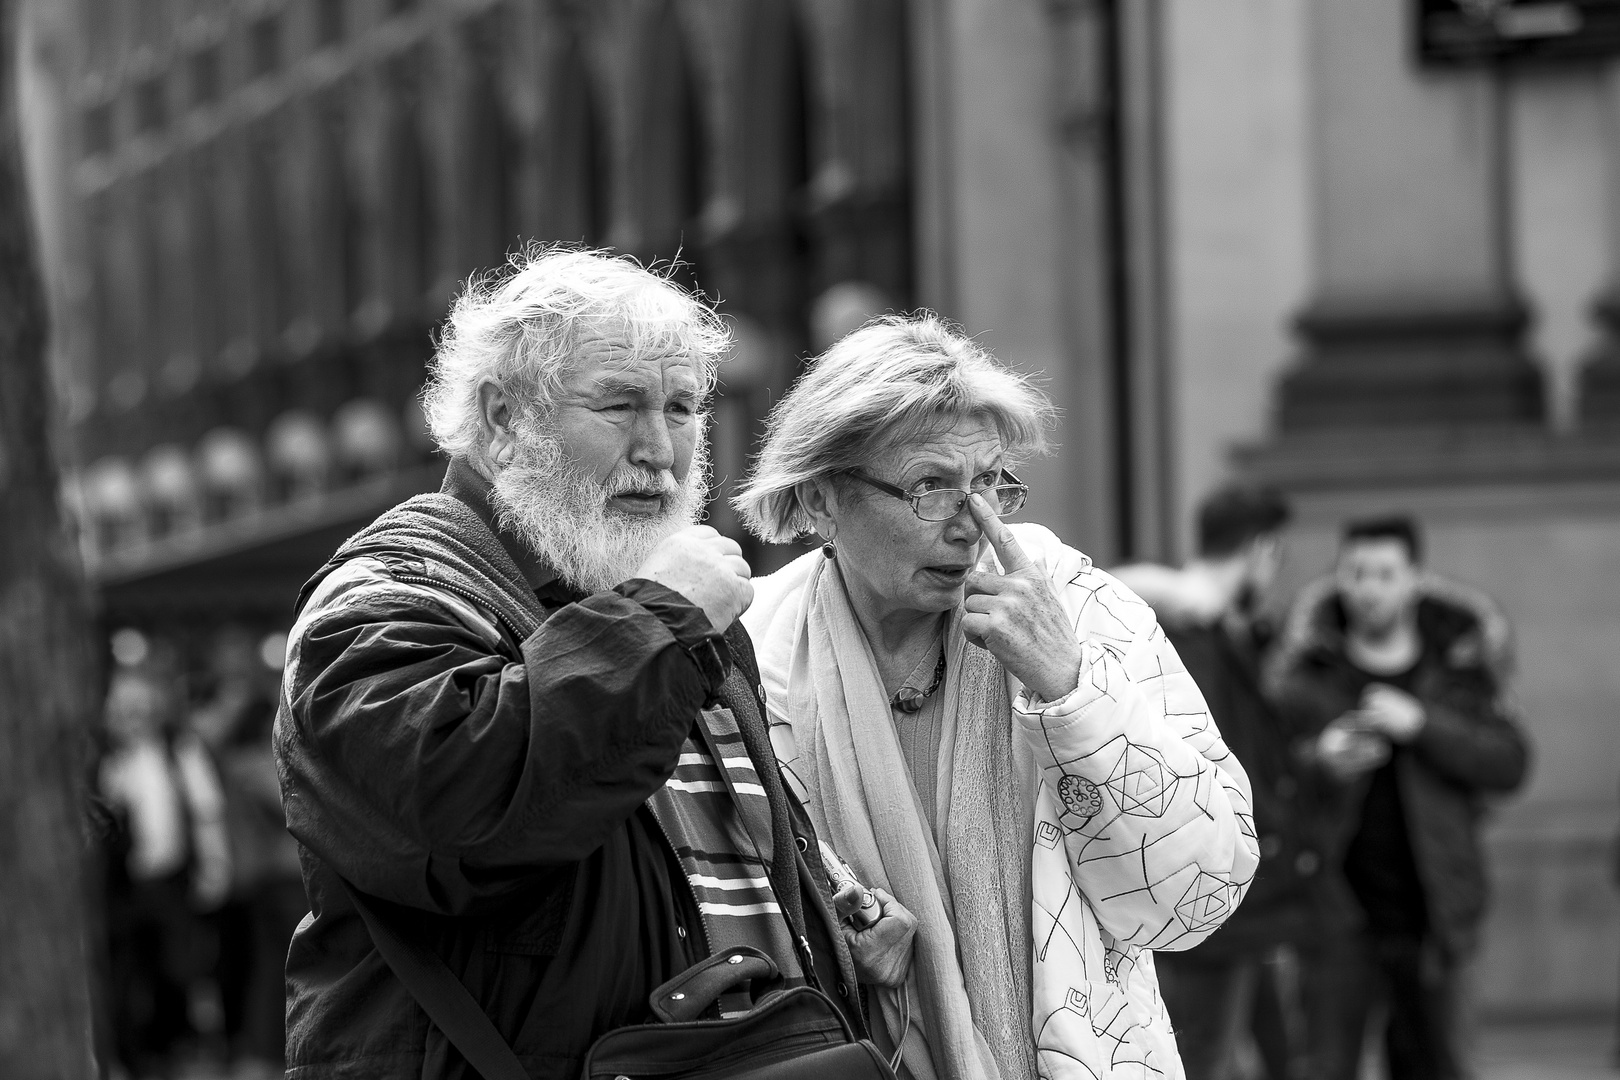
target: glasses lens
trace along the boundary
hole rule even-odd
[[[922,494],[916,504],[917,515],[922,519],[928,521],[945,521],[955,516],[962,510],[966,497],[963,492],[953,489],[939,489]]]
[[[998,517],[1006,517],[1015,514],[1023,507],[1027,499],[1027,488],[1022,485],[1000,485],[989,490],[993,504],[997,506]]]

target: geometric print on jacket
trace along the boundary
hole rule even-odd
[[[1032,852],[1032,942],[1034,950],[1034,1030],[1041,1073],[1052,1078],[1178,1077],[1183,1074],[1153,968],[1152,950],[1188,949],[1218,929],[1243,897],[1259,859],[1247,776],[1224,743],[1199,691],[1145,602],[1041,525],[1010,525],[1021,546],[1044,570],[1084,649],[1083,675],[1075,691],[1056,703],[1015,697],[1015,719],[1033,748],[1040,771]]]

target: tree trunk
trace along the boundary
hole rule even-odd
[[[51,450],[52,403],[44,353],[46,318],[21,159],[17,93],[17,31],[20,0],[0,0],[0,1075],[10,1080],[85,1080],[95,1074],[91,1045],[80,799],[88,718],[93,708],[88,607],[74,545],[65,533],[57,502],[58,474]]]

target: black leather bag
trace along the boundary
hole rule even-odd
[[[709,958],[654,990],[649,1003],[660,1022],[620,1028],[600,1036],[587,1054],[581,1080],[835,1080],[894,1080],[894,1075],[881,1052],[868,1040],[857,1039],[832,1001],[816,988],[802,986],[771,992],[747,1008],[735,1010],[740,986],[755,979],[775,979],[777,967],[765,954],[744,946]],[[698,1019],[718,1005],[720,1019]]]
[[[870,1041],[858,1039],[831,1000],[814,987],[802,986],[771,992],[752,1004],[744,987],[753,980],[773,980],[779,972],[771,958],[754,948],[739,947],[706,959],[652,991],[650,1006],[660,1022],[630,1026],[604,1033],[588,1051],[582,1080],[894,1080],[894,1075],[880,1051]],[[465,986],[430,948],[399,933],[364,895],[349,886],[349,894],[380,954],[434,1023],[484,1080],[531,1080],[526,1069]],[[699,1018],[718,1010],[719,1019]]]

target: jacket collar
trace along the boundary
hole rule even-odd
[[[559,583],[555,572],[541,555],[533,552],[511,531],[501,527],[493,503],[493,484],[481,475],[462,457],[451,458],[440,491],[467,505],[487,525],[517,566],[530,586],[542,600],[567,602],[578,598],[578,594]]]

